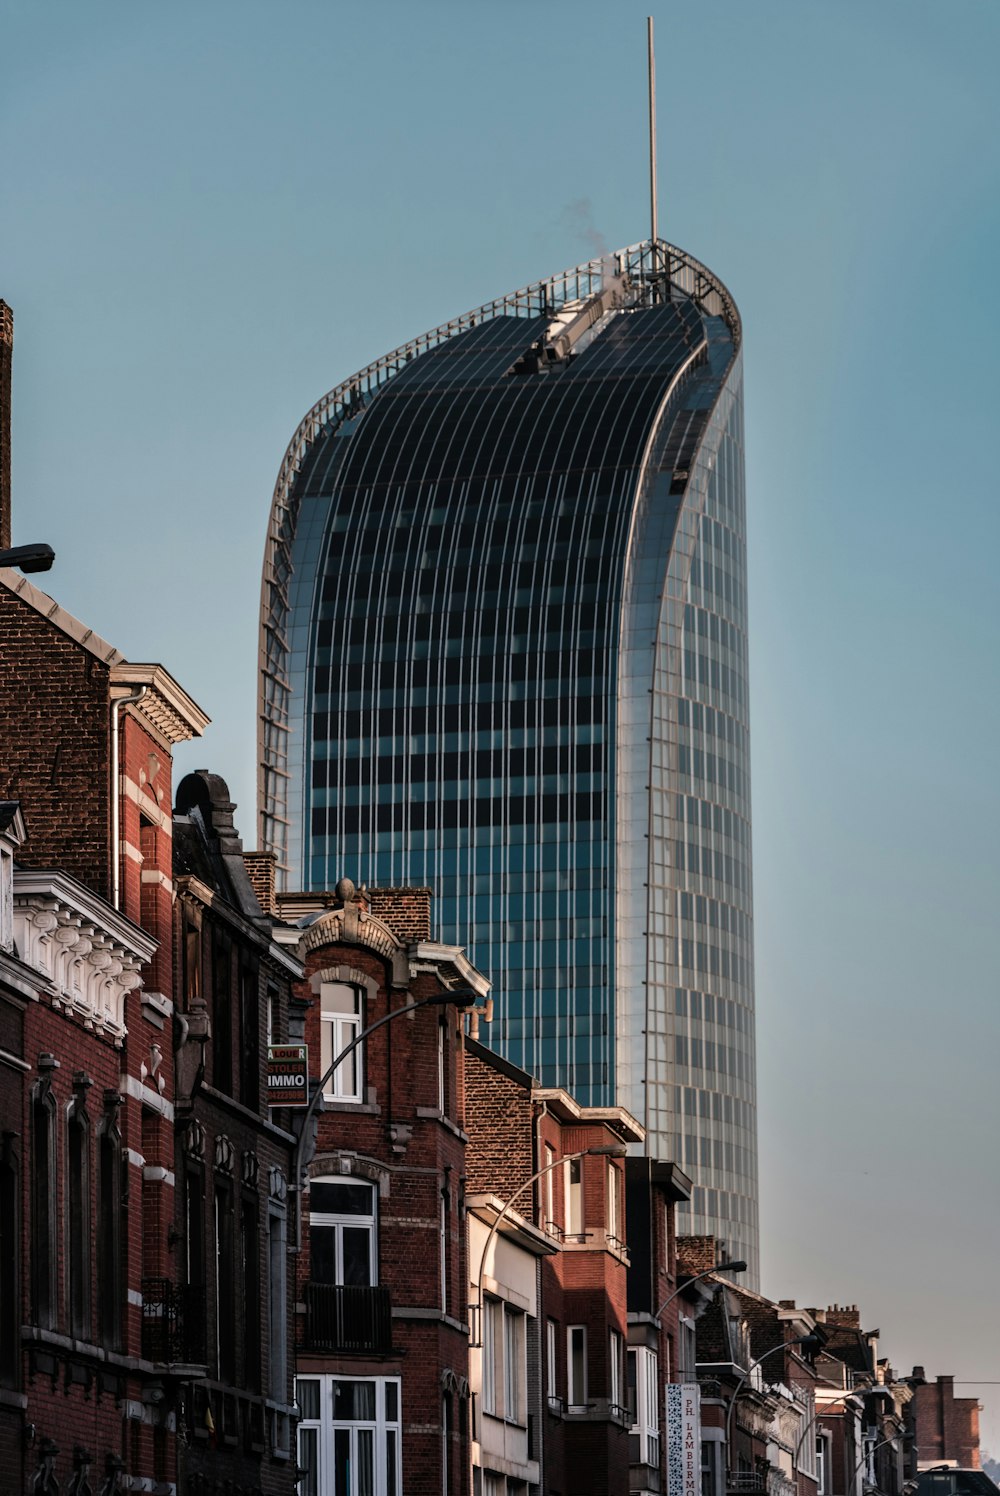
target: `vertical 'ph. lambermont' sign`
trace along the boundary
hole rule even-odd
[[[668,1383],[666,1391],[667,1436],[668,1446],[668,1496],[700,1496],[700,1389],[698,1383]]]

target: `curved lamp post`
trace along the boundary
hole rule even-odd
[[[690,1277],[686,1277],[685,1282],[677,1287],[663,1302],[656,1311],[652,1318],[657,1321],[672,1302],[692,1284],[712,1275],[724,1272],[745,1272],[749,1264],[741,1259],[723,1262]]]
[[[894,1444],[898,1438],[903,1440],[906,1436],[905,1431],[898,1431],[889,1437],[883,1439],[865,1451],[855,1469],[847,1496],[850,1496],[858,1480],[858,1477],[870,1458],[880,1449],[890,1444]]]
[[[293,1158],[293,1180],[290,1186],[296,1193],[296,1225],[294,1251],[301,1250],[302,1159],[310,1122],[323,1100],[325,1086],[342,1062],[360,1046],[369,1036],[392,1020],[426,1007],[454,1005],[462,1009],[472,1006],[483,995],[468,988],[443,991],[391,1010],[365,1028],[337,1054],[321,1077],[305,1111]]]
[[[483,1275],[490,1245],[514,1202],[542,1177],[561,1165],[588,1156],[625,1157],[628,1151],[624,1144],[606,1144],[592,1146],[570,1154],[566,1154],[542,1167],[512,1193],[496,1216],[487,1235],[480,1258],[476,1284],[477,1296],[475,1307],[477,1312],[476,1339],[470,1341],[470,1348],[482,1348]]]
[[[772,1347],[752,1362],[738,1382],[735,1389],[727,1411],[725,1428],[726,1434],[726,1469],[731,1469],[732,1460],[731,1429],[737,1400],[743,1388],[755,1369],[766,1359],[779,1351],[807,1344],[818,1344],[820,1338],[810,1333],[791,1340],[782,1342]]]

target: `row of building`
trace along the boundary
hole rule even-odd
[[[173,749],[204,730],[208,718],[161,665],[133,664],[21,575],[0,572],[0,1489],[51,1496],[118,1496],[127,1491],[198,1496],[534,1496],[639,1492],[687,1496],[901,1496],[929,1465],[978,1466],[976,1406],[946,1385],[896,1375],[854,1309],[801,1309],[743,1288],[720,1240],[677,1236],[676,1212],[693,1187],[678,1163],[647,1156],[642,1125],[623,1106],[582,1105],[564,1089],[544,1086],[489,1048],[490,985],[458,946],[435,939],[430,889],[358,888],[346,877],[327,893],[277,891],[272,853],[244,853],[225,781],[204,771],[173,782]]]

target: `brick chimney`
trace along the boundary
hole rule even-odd
[[[13,314],[11,308],[0,299],[0,549],[10,548],[11,544],[11,471],[10,450],[13,330]]]
[[[860,1330],[860,1313],[858,1305],[849,1305],[841,1306],[837,1304],[827,1307],[826,1316],[827,1323],[839,1327]]]
[[[277,856],[271,852],[244,852],[243,860],[251,886],[264,914],[272,916],[277,914],[275,894]]]
[[[718,1245],[714,1234],[701,1236],[682,1236],[677,1238],[677,1261],[679,1270],[683,1273],[695,1276],[713,1269],[719,1260]]]

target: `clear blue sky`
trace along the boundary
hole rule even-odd
[[[1000,484],[997,475],[1000,194],[1000,7],[995,0],[700,0],[699,5],[656,5],[662,231],[719,272],[741,305],[746,335],[764,1290],[805,1303],[859,1302],[896,1365],[1000,1382],[996,1248],[1000,1236],[997,905]],[[181,768],[206,764],[230,779],[246,844],[253,845],[256,624],[261,554],[271,488],[287,439],[312,400],[374,356],[479,301],[646,234],[644,5],[557,0],[435,3],[12,3],[2,0],[0,292],[15,308],[15,540],[48,539],[59,552],[50,590],[133,659],[162,659],[215,722]],[[1000,1388],[983,1387],[985,1444],[1000,1453]]]

